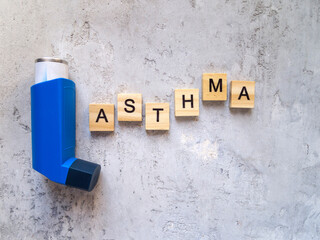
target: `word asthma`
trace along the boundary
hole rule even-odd
[[[202,77],[202,101],[227,101],[227,74],[205,73]],[[89,105],[89,125],[90,131],[114,131],[114,104],[97,104],[93,103]],[[255,81],[231,81],[230,88],[230,108],[254,108],[255,88]],[[118,121],[142,121],[142,94],[118,94],[117,105],[118,117]],[[175,117],[195,116],[199,116],[199,89],[175,89]],[[169,130],[170,121],[169,120],[169,113],[170,108],[169,103],[145,103],[145,122],[146,130]]]

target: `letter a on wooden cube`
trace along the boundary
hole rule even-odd
[[[204,73],[202,76],[202,100],[205,101],[226,101],[227,99],[227,74],[221,73]]]
[[[142,121],[142,95],[140,94],[118,94],[118,121]]]
[[[170,110],[169,103],[146,103],[145,107],[146,119],[146,130],[169,130],[169,126],[170,122],[169,117],[169,112]]]
[[[90,131],[114,131],[114,104],[89,104],[89,127]]]
[[[231,85],[230,90],[231,88],[230,99],[230,108],[254,108],[255,90],[255,82],[253,81],[231,81]]]
[[[175,115],[176,117],[185,116],[199,116],[199,89],[176,89],[175,92]]]

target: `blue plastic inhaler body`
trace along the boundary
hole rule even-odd
[[[90,191],[94,188],[98,180],[101,167],[97,164],[75,158],[75,130],[76,126],[75,113],[76,100],[75,83],[69,79],[61,78],[51,80],[42,82],[36,84],[31,87],[31,106],[32,128],[32,146],[33,168],[51,180],[55,182]]]

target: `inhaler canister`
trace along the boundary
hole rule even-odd
[[[35,60],[35,83],[31,88],[31,109],[32,131],[32,158],[33,168],[51,180],[59,183],[86,190],[91,191],[97,183],[100,174],[101,166],[97,164],[76,158],[75,155],[75,134],[76,122],[75,118],[76,100],[75,83],[68,78],[68,63],[64,60],[56,58],[40,58]]]
[[[68,65],[67,61],[57,58],[50,58],[46,57],[44,58],[39,58],[35,60],[35,82],[36,84],[42,82],[51,80],[59,78],[62,78],[69,79],[68,69]]]

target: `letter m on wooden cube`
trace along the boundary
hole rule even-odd
[[[226,101],[227,99],[227,74],[221,73],[204,73],[202,76],[202,100],[205,101]]]

